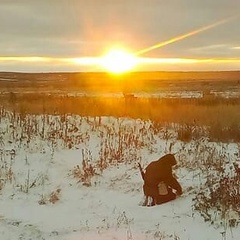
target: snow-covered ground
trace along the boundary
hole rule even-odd
[[[127,119],[117,119],[108,117],[94,118],[81,117],[72,115],[58,116],[40,116],[28,115],[22,116],[1,109],[0,128],[0,229],[1,240],[91,240],[96,239],[111,240],[200,240],[239,239],[240,231],[238,227],[223,226],[206,222],[194,208],[193,199],[207,181],[200,170],[201,164],[211,157],[217,158],[224,155],[230,163],[239,160],[239,144],[229,144],[212,143],[204,139],[184,143],[178,140],[173,129],[168,129],[168,135],[165,127],[154,128],[150,121],[146,121]],[[137,166],[138,160],[145,167],[150,161],[155,160],[169,152],[175,153],[179,164],[175,172],[183,188],[184,194],[172,202],[152,207],[140,206],[143,199],[142,186],[143,182]],[[85,165],[85,172],[83,162],[92,167],[93,173]]]

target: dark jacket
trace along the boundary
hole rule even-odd
[[[151,162],[146,168],[146,170],[144,176],[144,187],[143,187],[145,196],[149,196],[156,197],[157,194],[158,196],[158,185],[161,181],[165,182],[166,185],[177,191],[177,194],[181,195],[182,194],[182,190],[181,186],[173,175],[172,172],[172,166],[176,165],[176,160],[173,154],[167,154],[159,159],[159,160]]]

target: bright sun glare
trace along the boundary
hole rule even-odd
[[[131,54],[124,50],[120,49],[112,49],[114,50],[110,50],[106,55],[102,57],[100,61],[100,65],[108,71],[112,73],[116,73],[117,74],[127,72],[133,69],[134,67],[137,63],[137,58],[132,54]]]

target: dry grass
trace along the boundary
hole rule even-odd
[[[209,136],[215,140],[240,140],[240,125],[239,121],[240,117],[240,98],[231,99],[221,98],[212,96],[212,97],[201,98],[197,99],[193,98],[188,99],[180,98],[176,98],[172,99],[168,98],[162,99],[127,97],[128,98],[100,97],[74,97],[53,95],[49,96],[42,94],[25,94],[23,95],[16,95],[13,100],[12,96],[8,97],[2,98],[1,103],[6,108],[22,114],[32,113],[37,114],[67,114],[65,113],[77,114],[81,116],[104,116],[127,117],[135,119],[139,118],[145,120],[149,119],[157,123],[166,124],[172,124],[172,123],[189,126],[204,126],[209,128]]]

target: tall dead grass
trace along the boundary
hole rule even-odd
[[[233,141],[240,141],[240,98],[230,99],[217,97],[195,98],[164,98],[160,99],[150,98],[138,98],[133,96],[121,97],[75,97],[54,95],[32,94],[19,95],[6,97],[1,100],[1,104],[6,108],[16,112],[40,114],[63,114],[68,113],[77,114],[81,116],[103,116],[126,117],[135,119],[139,118],[145,120],[149,119],[157,123],[166,124],[176,123],[184,126],[188,126],[187,131],[189,130],[189,126],[204,126],[208,128],[209,132],[209,137],[214,140]]]

